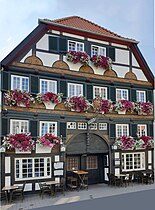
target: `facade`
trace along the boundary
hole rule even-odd
[[[1,61],[2,102],[1,117],[1,131],[2,141],[7,134],[11,134],[30,132],[34,139],[47,133],[51,133],[61,137],[63,144],[56,146],[53,150],[43,147],[39,149],[37,144],[35,144],[33,150],[28,152],[22,152],[15,149],[7,149],[2,154],[2,186],[22,183],[26,180],[26,191],[34,191],[38,190],[37,180],[59,179],[61,176],[65,176],[73,170],[85,170],[89,172],[89,184],[102,183],[108,181],[107,173],[112,172],[116,174],[132,171],[154,169],[153,146],[140,149],[120,149],[114,145],[115,140],[120,136],[131,136],[135,138],[142,136],[153,136],[153,112],[143,116],[134,111],[123,114],[118,114],[114,109],[110,112],[100,113],[94,106],[87,112],[78,112],[74,110],[68,110],[64,104],[67,98],[81,95],[85,96],[88,101],[92,103],[94,98],[99,96],[106,100],[108,99],[115,103],[117,100],[125,100],[143,102],[149,101],[153,104],[153,76],[147,64],[138,47],[138,42],[132,39],[125,38],[118,35],[89,21],[79,17],[75,16],[51,21],[46,19],[40,20],[38,26],[7,56]],[[28,107],[13,106],[7,105],[4,95],[8,90],[13,90],[15,89],[24,90],[31,93],[34,98],[39,93],[53,92],[54,94],[63,93],[62,102],[58,104],[52,109],[47,109],[44,104],[33,103]],[[79,62],[75,63],[67,59],[66,55],[68,51],[79,51],[85,52],[91,57],[94,55],[101,55],[105,57],[110,57],[112,61],[112,68],[107,68],[97,67],[90,61],[88,65]],[[60,168],[53,166],[55,162],[59,163]],[[62,151],[62,145],[65,145],[66,151]]]

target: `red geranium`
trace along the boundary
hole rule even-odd
[[[60,138],[58,136],[54,136],[53,134],[46,133],[48,134],[46,134],[43,136],[38,138],[37,141],[38,143],[43,145],[44,146],[48,146],[52,148],[56,145],[60,144]]]

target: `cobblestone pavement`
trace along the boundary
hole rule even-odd
[[[43,199],[40,198],[39,194],[26,194],[24,198],[23,202],[20,200],[13,201],[11,204],[7,205],[3,201],[1,208],[1,210],[25,210],[54,205],[58,205],[68,203],[75,202],[92,199],[104,197],[116,195],[120,195],[120,194],[136,192],[146,190],[155,189],[155,183],[150,185],[140,184],[136,184],[125,187],[112,187],[105,184],[102,184],[90,185],[88,190],[73,191],[69,191],[65,192],[65,196],[60,193],[56,193],[58,194],[54,197],[49,197],[49,196],[45,194]]]

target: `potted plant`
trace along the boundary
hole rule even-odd
[[[30,93],[23,90],[19,90],[15,89],[16,90],[8,90],[4,95],[6,105],[15,106],[28,107],[33,101],[34,103],[34,99]]]
[[[78,52],[74,51],[69,51],[66,55],[66,59],[69,61],[74,63],[75,64],[79,62],[84,65],[88,65],[89,63],[89,57],[87,53],[86,52],[76,51]]]
[[[136,148],[138,149],[142,149],[143,148],[144,149],[149,148],[153,148],[154,146],[154,141],[152,137],[143,135],[144,136],[142,136],[136,140]]]
[[[69,110],[77,112],[87,112],[91,107],[91,105],[88,100],[85,100],[87,99],[83,96],[74,96],[70,98],[67,98],[66,102],[65,100],[65,105]]]
[[[95,109],[95,111],[96,111],[103,114],[106,113],[111,112],[113,109],[113,102],[110,100],[106,100],[101,98],[103,97],[96,97],[92,102]]]
[[[34,140],[33,142],[32,137],[30,133],[22,133],[18,134],[9,134],[5,137],[3,141],[3,145],[8,149],[14,148],[19,150],[20,151],[24,151],[24,152],[28,151],[32,151],[34,144]]]
[[[134,110],[134,106],[133,102],[131,102],[127,100],[119,100],[115,103],[114,108],[114,110],[118,112],[118,114],[125,114],[127,110],[128,111],[132,112]]]
[[[135,139],[134,141],[133,137],[129,136],[121,136],[119,137],[115,140],[115,141],[113,145],[115,147],[116,145],[117,149],[125,150],[129,150],[132,149],[132,151],[135,147]]]
[[[108,69],[111,70],[112,68],[112,61],[109,57],[105,57],[101,55],[93,55],[90,59],[93,64],[97,67],[101,67],[106,70]]]
[[[39,103],[44,103],[44,104],[47,110],[48,109],[54,109],[55,106],[59,103],[61,103],[63,94],[61,93],[56,94],[51,92],[48,92],[44,94],[40,93],[37,94],[36,98]]]
[[[150,102],[135,102],[134,104],[134,108],[136,112],[140,115],[146,115],[154,113],[153,112],[153,104]]]

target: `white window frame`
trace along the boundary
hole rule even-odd
[[[51,124],[55,124],[55,132],[53,133],[52,134],[56,136],[57,136],[57,122],[49,121],[40,121],[40,124],[39,135],[42,136],[42,124],[45,123],[43,124],[48,124],[48,132],[46,133],[49,133],[49,127],[50,129],[49,125]]]
[[[128,89],[123,89],[117,88],[116,91],[116,101],[125,99],[125,100],[129,100]],[[118,96],[117,91],[121,91],[121,98],[118,98]],[[124,92],[128,93],[127,94],[126,93],[127,97],[126,99],[123,97],[123,92]]]
[[[122,156],[124,156],[124,169],[122,165],[122,171],[133,171],[133,170],[137,171],[141,170],[145,170],[145,152],[136,152],[132,153],[122,153]],[[132,155],[132,164],[133,168],[131,169],[126,169],[126,155]],[[134,161],[134,155],[136,154],[140,154],[140,166],[142,167],[138,168],[135,168]],[[122,163],[123,165],[123,161],[122,159]],[[144,156],[144,160],[143,158]]]
[[[40,80],[40,93],[45,93],[43,92],[42,91],[42,84],[41,86],[42,82],[43,81],[47,82],[47,92],[52,92],[56,94],[57,94],[57,81],[53,80],[41,79]],[[55,89],[55,91],[50,91],[49,84],[50,82],[54,83]]]
[[[67,122],[67,129],[76,129],[76,122]]]
[[[29,132],[29,121],[27,120],[21,120],[17,119],[19,120],[15,119],[10,119],[10,132],[11,134],[25,133],[23,130],[23,133],[21,129],[22,125],[22,122],[27,123],[27,132]],[[13,131],[13,124],[14,122],[17,123],[15,122],[19,123],[19,127],[17,129],[15,133]]]
[[[51,157],[32,157],[34,158],[28,157],[30,158],[15,158],[15,181],[24,180],[38,179],[47,178],[51,178],[52,174],[51,175],[52,170],[51,165]],[[25,160],[23,159],[29,160],[27,159],[32,159],[32,177],[26,178],[23,177],[22,170],[23,166],[22,168],[22,160]],[[37,177],[39,176],[35,177],[35,159],[44,159],[44,168],[45,176]],[[16,169],[17,171],[16,164],[16,160],[19,160],[19,178],[16,177]],[[47,162],[48,158],[50,162],[49,161],[50,172],[49,170],[49,175],[47,175]]]
[[[146,102],[146,91],[138,90],[136,92],[136,98],[138,102]],[[141,93],[145,94],[144,95],[144,100],[141,100],[140,96],[141,98]]]
[[[91,45],[91,56],[96,55],[100,55],[106,57],[106,47],[103,47],[95,45]],[[96,48],[97,48],[97,54],[94,54],[93,51],[93,47]],[[101,53],[102,50],[104,50],[104,54]]]
[[[89,125],[89,129],[92,130],[97,130],[97,123],[93,123]]]
[[[93,98],[97,97],[97,94],[95,97],[95,90],[96,88],[99,89],[99,97],[102,97],[103,99],[107,99],[107,87],[95,86],[93,86]],[[102,89],[105,93],[105,97],[101,96],[101,93]]]
[[[124,136],[123,129],[124,126],[128,127],[127,128],[127,135],[125,136],[129,136],[129,124],[116,124],[116,137],[119,137],[118,132],[118,127],[121,126],[122,135],[120,136]]]
[[[93,155],[89,156],[87,156],[86,160],[86,164],[87,170],[89,170],[93,169],[94,171],[94,169],[98,169],[98,160],[97,156]],[[97,167],[87,167],[89,166],[88,161],[89,157],[90,158],[94,157],[93,158],[95,157],[96,164],[95,162],[96,166]]]
[[[73,40],[68,40],[68,51],[73,49],[69,49],[69,46],[70,42],[71,42],[75,44],[75,50],[73,51],[77,51],[77,46],[78,44],[82,44],[82,47],[83,49],[79,51],[84,52],[84,43],[75,41]]]
[[[25,91],[29,92],[29,77],[22,76],[16,75],[11,75],[11,90],[17,89],[18,88],[14,88],[13,85],[13,78],[15,78],[15,77],[20,79],[19,90],[23,90],[22,87],[22,78],[28,79],[28,90]]]
[[[99,130],[107,130],[107,123],[99,123]]]
[[[81,130],[87,130],[87,123],[83,122],[78,122],[78,129]]]
[[[79,95],[83,95],[83,84],[72,83],[68,83],[68,97],[79,96]],[[81,87],[81,94],[76,95],[78,94],[76,94],[77,90],[77,88],[78,88]],[[71,94],[70,96],[70,88],[73,87],[74,85],[74,94]]]
[[[143,134],[142,132],[144,129],[145,134],[146,137],[147,135],[147,125],[145,124],[138,124],[137,127],[137,134],[140,138]],[[138,131],[138,126],[140,131],[139,133]],[[143,130],[142,128],[143,126],[144,128]]]

